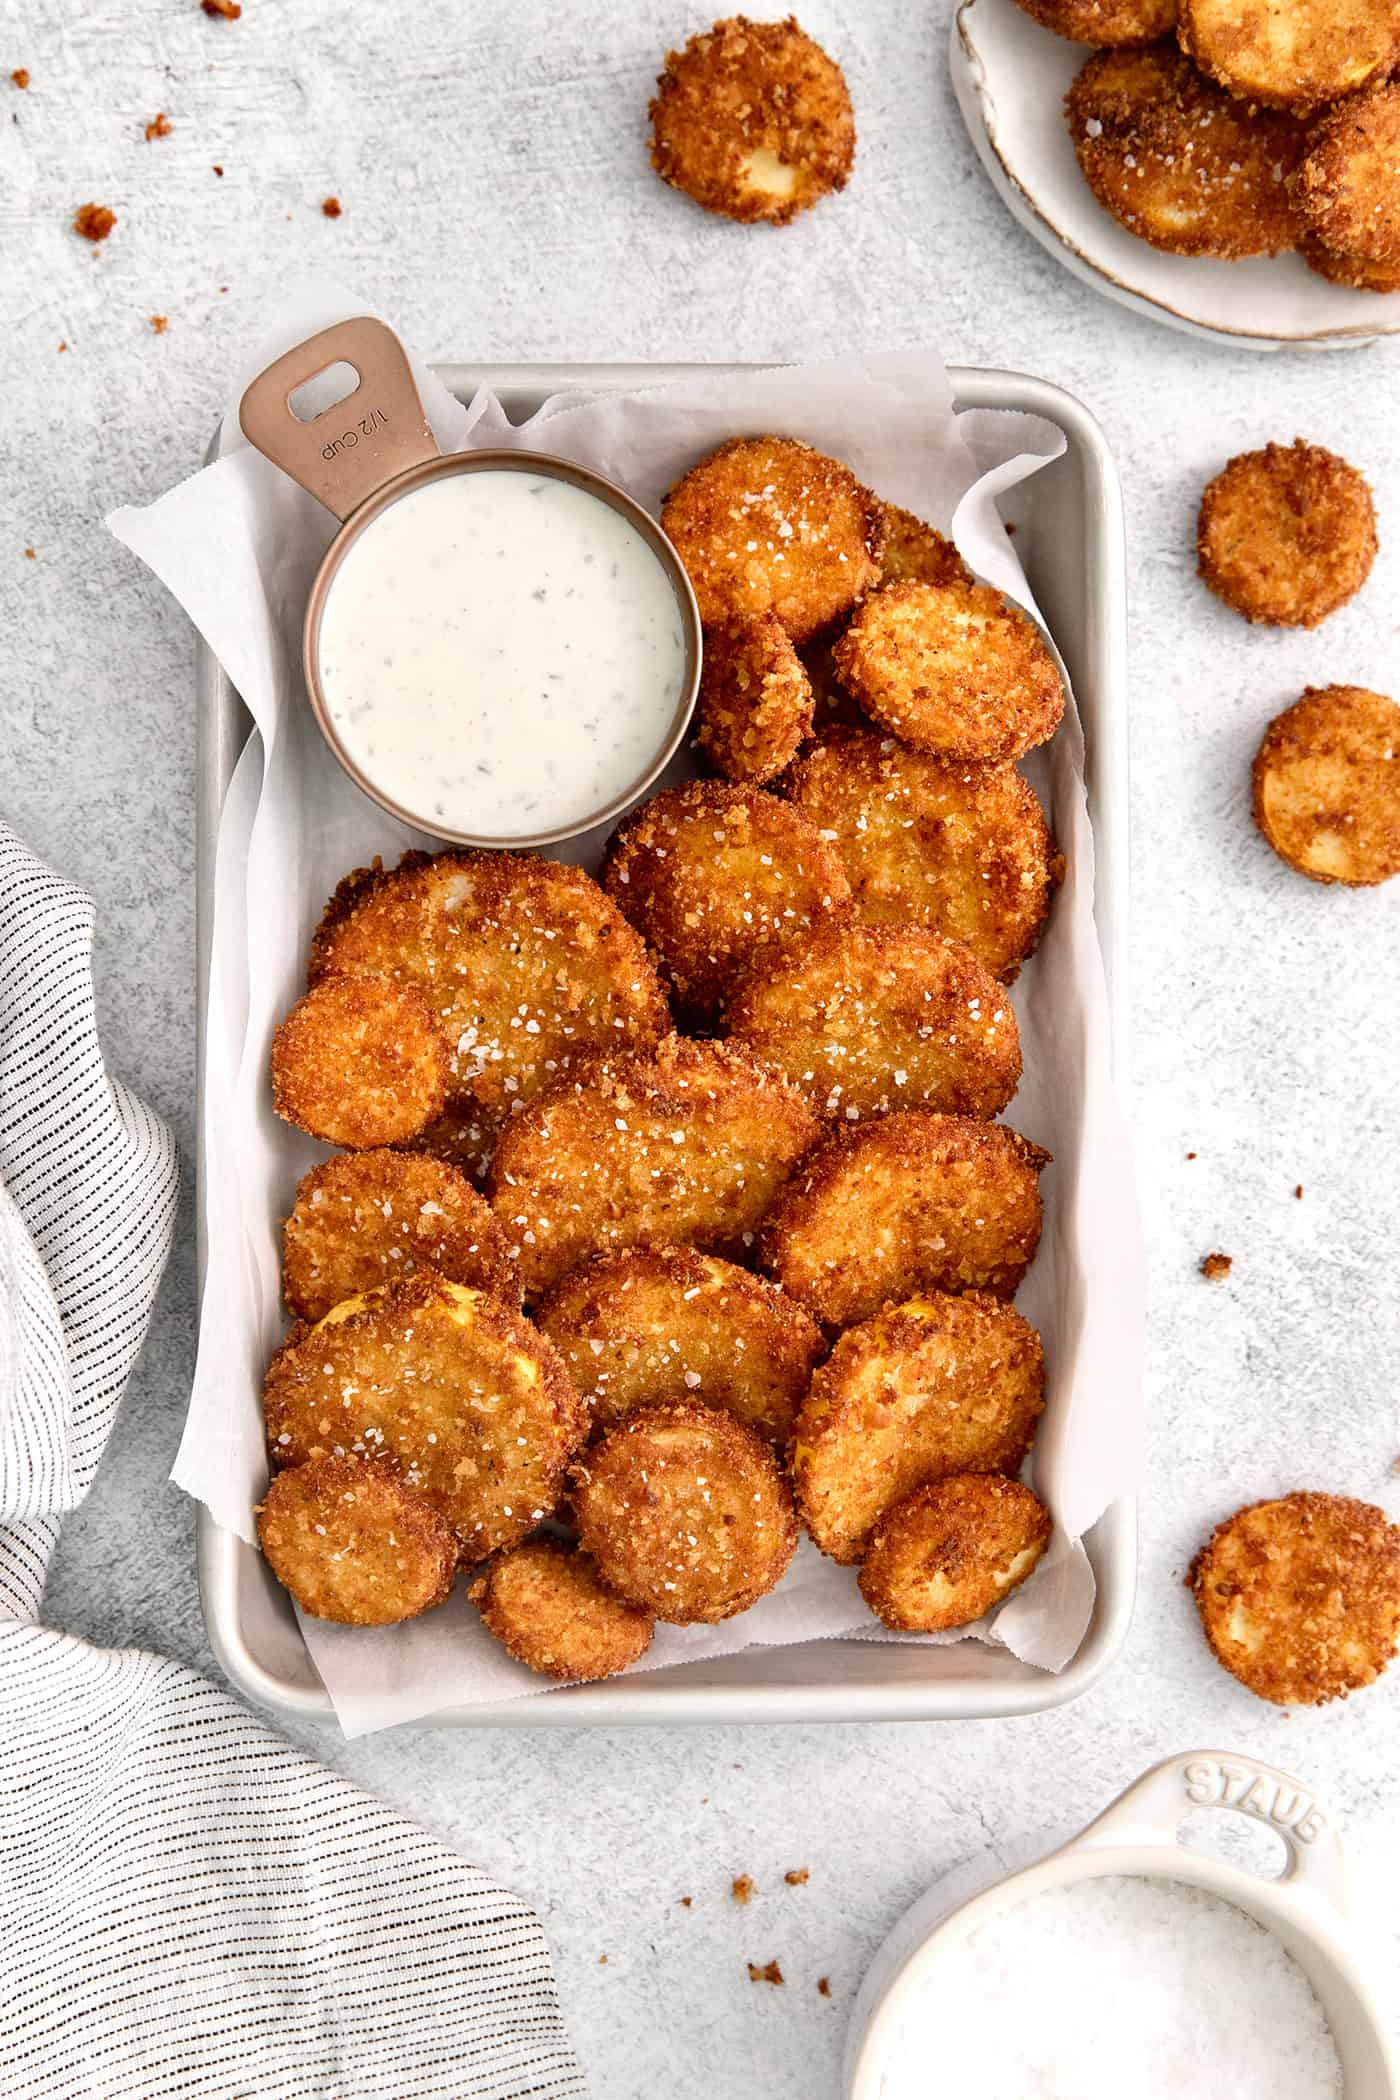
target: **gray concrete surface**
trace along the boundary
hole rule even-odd
[[[193,1094],[193,640],[180,614],[100,526],[113,504],[151,497],[194,467],[266,301],[308,272],[330,270],[386,310],[428,355],[512,358],[757,358],[912,343],[1043,374],[1081,395],[1102,419],[1124,474],[1131,531],[1135,1122],[1152,1255],[1151,1474],[1144,1506],[1141,1609],[1122,1661],[1084,1703],[1031,1722],[975,1725],[533,1736],[412,1733],[353,1745],[307,1730],[306,1746],[445,1835],[539,1904],[580,2053],[603,2100],[672,2091],[722,2100],[834,2100],[843,2023],[865,1962],[901,1909],[941,1870],[978,1849],[1086,1815],[1157,1754],[1210,1741],[1281,1761],[1336,1803],[1367,1861],[1397,1864],[1396,1744],[1400,1675],[1333,1710],[1287,1715],[1255,1704],[1206,1658],[1180,1578],[1203,1533],[1238,1502],[1303,1483],[1397,1504],[1396,1086],[1400,894],[1315,891],[1275,864],[1248,825],[1247,762],[1265,720],[1310,681],[1399,686],[1400,484],[1393,350],[1272,358],[1185,341],[1104,304],[1056,267],[1002,212],[964,139],[944,70],[945,7],[811,0],[802,18],[847,66],[861,133],[848,193],[779,234],[709,220],[651,177],[643,149],[645,99],[663,50],[708,18],[679,6],[428,0],[390,11],[358,0],[247,0],[239,23],[210,20],[193,0],[115,0],[83,12],[0,0],[0,307],[5,319],[0,557],[0,809],[33,846],[97,896],[100,1006],[113,1065],[172,1121],[189,1161]],[[193,1360],[192,1224],[182,1240],[95,1493],[65,1531],[47,1612],[100,1643],[151,1645],[208,1667],[193,1573],[191,1510],[166,1482]],[[1299,432],[1346,453],[1374,480],[1383,553],[1364,596],[1314,635],[1250,632],[1195,582],[1191,525],[1201,482],[1233,449]],[[116,232],[95,251],[68,230],[74,207],[91,199],[118,212]],[[1235,1257],[1228,1284],[1205,1285],[1196,1263],[1214,1247]],[[746,1960],[782,1962],[784,1989],[751,1985]],[[741,1870],[760,1890],[742,1911],[726,1891]],[[142,127],[163,109],[173,132],[147,144]]]

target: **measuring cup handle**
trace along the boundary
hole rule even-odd
[[[333,325],[295,346],[253,379],[240,402],[240,424],[248,441],[343,521],[396,473],[440,454],[429,428],[404,348],[389,327],[364,315]],[[332,365],[343,362],[353,368],[358,380],[354,389],[310,420],[299,419],[289,404],[292,393]]]
[[[1228,1809],[1246,1815],[1279,1833],[1288,1848],[1289,1862],[1282,1879],[1329,1903],[1340,1914],[1347,1910],[1345,1862],[1334,1820],[1300,1780],[1246,1755],[1195,1750],[1167,1759],[1136,1781],[1086,1829],[1070,1848],[1130,1845],[1178,1846],[1178,1830],[1184,1817],[1196,1809]]]

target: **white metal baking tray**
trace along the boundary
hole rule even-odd
[[[1097,1584],[1095,1613],[1078,1653],[1057,1676],[1026,1666],[1006,1651],[974,1641],[942,1646],[845,1640],[767,1647],[495,1704],[446,1708],[427,1725],[551,1726],[990,1718],[1045,1710],[1082,1695],[1106,1668],[1127,1634],[1137,1577],[1134,1505],[1126,1498],[1113,1505],[1085,1537]],[[1128,906],[1128,793],[1124,547],[1121,497],[1114,464],[1097,422],[1075,398],[1043,380],[1007,372],[953,366],[950,375],[958,408],[1016,409],[1045,417],[1065,431],[1066,453],[1015,491],[1005,507],[1032,588],[1073,680],[1087,740],[1086,785],[1095,839],[1095,911],[1106,965],[1119,1085],[1127,1085],[1126,985],[1122,959]],[[255,1550],[217,1525],[201,1505],[197,1533],[199,1581],[210,1645],[230,1682],[254,1703],[285,1716],[330,1717],[333,1710],[300,1636],[289,1601]],[[236,691],[201,640],[198,650],[198,1111],[204,1116],[204,1019],[210,947],[215,835],[222,800],[251,723]],[[626,390],[682,378],[696,366],[449,364],[436,367],[443,382],[463,399],[489,386],[514,420],[523,420],[549,395],[570,390]],[[206,1251],[202,1190],[197,1225],[201,1285]]]

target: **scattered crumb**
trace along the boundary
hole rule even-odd
[[[763,1982],[777,1986],[783,1985],[784,1979],[778,1962],[774,1960],[760,1966],[751,1962],[747,1964],[750,1980],[754,1982]]]
[[[1211,1282],[1225,1279],[1232,1271],[1232,1257],[1220,1252],[1211,1252],[1200,1262],[1200,1274]]]
[[[338,219],[342,214],[342,206],[337,196],[328,196],[323,201],[321,208],[324,216],[330,219]]]
[[[818,1993],[824,1997],[830,1998],[831,1994],[831,1989],[828,1977],[824,1976],[818,1979],[817,1986]]]
[[[37,560],[36,551],[31,545],[24,549],[24,557],[32,561]]]
[[[1190,1151],[1185,1156],[1188,1161],[1195,1161],[1198,1155],[1195,1151]]]
[[[20,67],[13,70],[10,75],[11,81],[15,88],[21,90],[27,90],[30,84],[30,74],[27,68]]]
[[[688,1895],[678,1899],[682,1907],[691,1907],[693,1903],[693,1898]]]
[[[607,1965],[609,1960],[608,1954],[604,1953],[598,1957],[599,1965]]]
[[[1302,1199],[1304,1193],[1304,1189],[1302,1184],[1295,1185],[1294,1194],[1295,1199]]]
[[[58,353],[64,353],[68,350],[68,345],[65,339],[59,341],[57,348]]]
[[[106,240],[116,223],[116,215],[109,208],[93,203],[85,203],[76,210],[73,221],[73,231],[95,244]]]
[[[737,1904],[748,1905],[755,1891],[755,1885],[750,1875],[742,1874],[734,1878],[731,1891],[733,1899]]]
[[[1004,526],[1005,533],[1010,538],[1015,538],[1017,531],[1017,525],[1013,522],[1007,522]]]
[[[166,332],[168,327],[168,317],[160,314],[150,316],[150,326],[155,334],[162,334]]]
[[[241,17],[242,8],[239,0],[201,0],[202,9],[207,15],[235,22]]]
[[[222,178],[224,173],[224,169],[222,165],[218,164],[212,164],[212,171],[216,177]]]
[[[810,1870],[804,1867],[787,1871],[784,1878],[786,1884],[795,1887],[805,1885],[810,1877]]]
[[[147,123],[144,128],[144,139],[148,142],[169,136],[173,129],[166,114],[162,111],[157,113],[154,119]]]

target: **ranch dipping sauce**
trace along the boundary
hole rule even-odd
[[[320,619],[317,659],[324,709],[347,757],[379,792],[423,825],[505,842],[567,827],[582,828],[641,782],[671,734],[687,669],[682,611],[665,567],[632,522],[599,496],[551,475],[513,468],[483,469],[430,479],[394,501],[351,543],[330,581]]]

